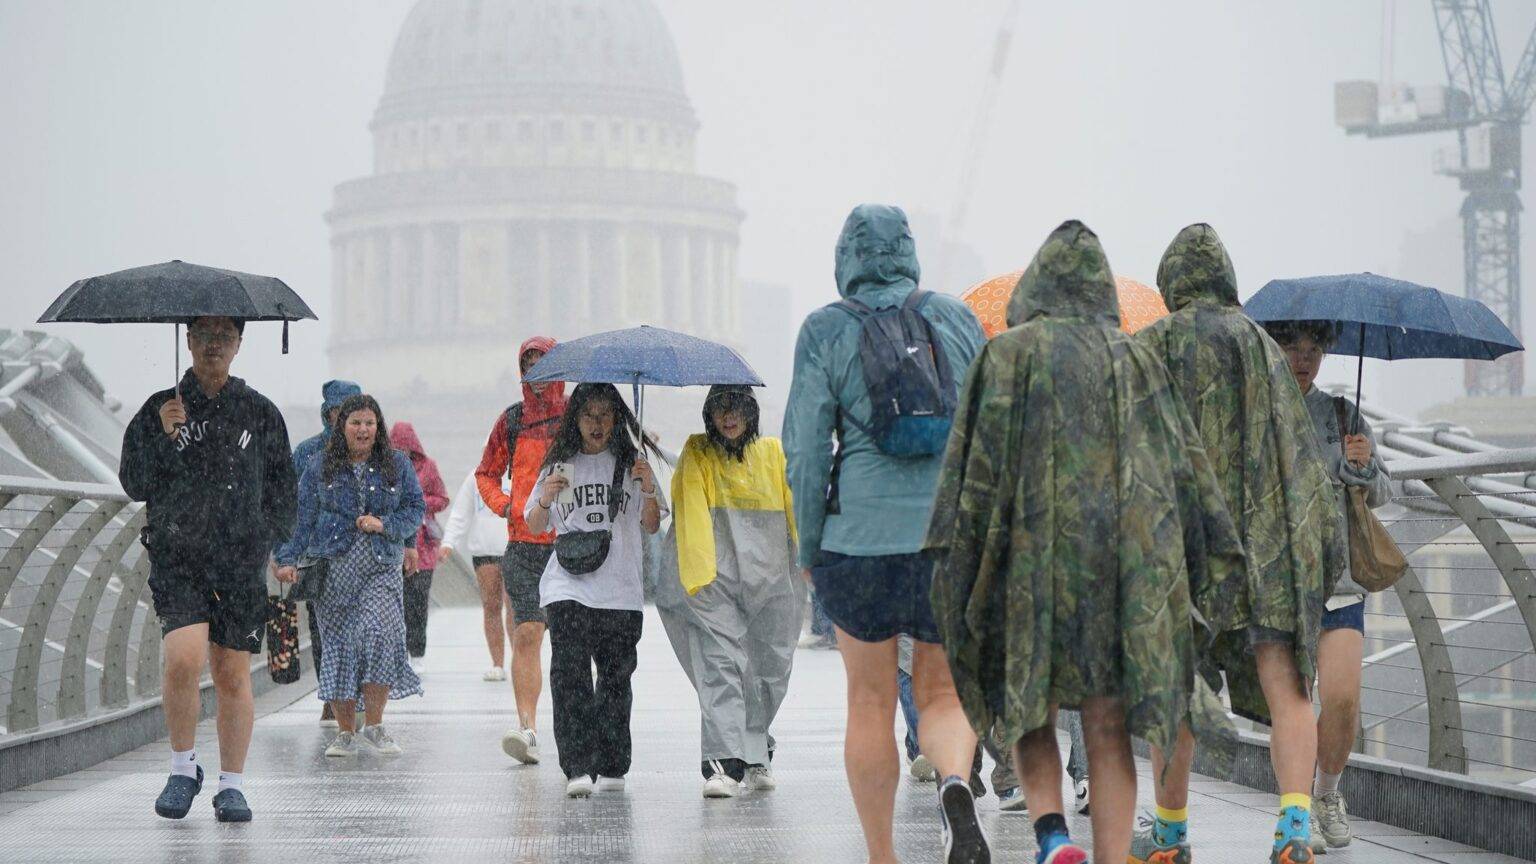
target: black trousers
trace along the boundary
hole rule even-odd
[[[425,654],[427,642],[427,625],[429,601],[433,570],[422,570],[405,578],[403,592],[404,617],[406,628],[406,639],[409,656],[421,658]]]
[[[594,609],[573,601],[559,601],[545,607],[551,644],[550,688],[553,702],[554,732],[561,767],[566,777],[591,776],[624,777],[630,768],[632,752],[630,727],[632,696],[631,678],[637,666],[637,646],[643,629],[643,614],[638,611]]]

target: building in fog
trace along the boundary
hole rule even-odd
[[[334,376],[356,379],[380,398],[389,419],[411,419],[447,472],[470,469],[498,410],[515,396],[517,345],[538,332],[562,338],[647,323],[740,345],[741,317],[736,261],[740,213],[733,184],[695,173],[696,117],[686,94],[678,55],[666,23],[649,0],[418,0],[397,38],[373,121],[374,173],[338,185],[329,214],[333,260],[329,353]]]

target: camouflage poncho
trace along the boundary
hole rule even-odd
[[[1193,593],[1193,603],[1217,636],[1207,659],[1226,672],[1234,711],[1252,719],[1270,722],[1249,646],[1248,627],[1256,626],[1291,640],[1303,682],[1311,682],[1324,598],[1326,544],[1334,531],[1331,485],[1310,441],[1312,422],[1283,352],[1262,328],[1241,312],[1232,262],[1212,227],[1200,223],[1181,230],[1164,255],[1156,278],[1171,314],[1139,332],[1135,337],[1161,357],[1197,428],[1247,553],[1248,569],[1226,580],[1211,580]]]
[[[1089,696],[1122,698],[1130,731],[1169,751],[1181,721],[1224,720],[1208,689],[1197,687],[1190,586],[1222,581],[1244,568],[1243,553],[1188,415],[1173,392],[1160,359],[1120,331],[1114,279],[1096,236],[1079,222],[1067,222],[1053,232],[1021,278],[1008,310],[1011,329],[993,338],[970,370],[951,435],[926,546],[936,558],[932,602],[961,701],[974,728],[1009,742],[1047,724],[1049,705],[1079,706]]]

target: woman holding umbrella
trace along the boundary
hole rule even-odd
[[[555,737],[569,797],[587,798],[595,791],[622,791],[631,760],[630,716],[632,703],[631,683],[643,621],[643,533],[655,535],[665,510],[651,466],[635,443],[642,440],[639,424],[612,384],[581,384],[573,391],[523,515],[531,532],[554,530],[556,548],[540,580],[540,603],[547,617],[552,649],[550,675]]]

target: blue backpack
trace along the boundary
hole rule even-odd
[[[944,452],[957,404],[955,380],[931,323],[920,311],[933,294],[915,289],[900,306],[873,309],[853,298],[832,305],[852,315],[860,324],[859,357],[872,409],[868,424],[839,409],[839,427],[844,418],[870,436],[881,454],[899,458],[922,458]]]

